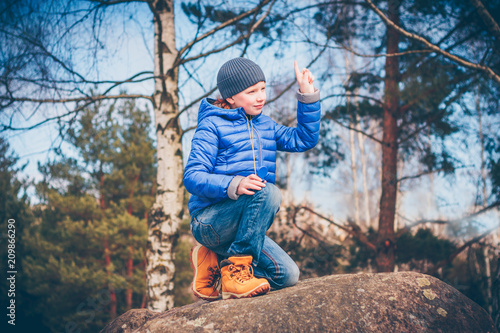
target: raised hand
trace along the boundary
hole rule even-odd
[[[295,61],[294,64],[295,72],[297,81],[299,85],[300,92],[303,93],[312,93],[314,92],[314,88],[313,84],[314,80],[314,76],[312,74],[309,70],[305,68],[300,71],[299,68],[297,61]]]
[[[267,185],[265,185],[266,181],[263,182],[261,178],[254,174],[251,174],[241,180],[238,187],[237,192],[238,195],[246,194],[247,195],[252,195],[256,193],[251,191],[252,190],[256,190],[261,191],[259,190]]]

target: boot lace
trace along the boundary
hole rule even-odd
[[[209,287],[213,287],[219,281],[221,276],[220,271],[219,269],[212,267],[210,267],[208,268],[209,272],[209,280],[208,285]]]
[[[249,265],[242,265],[234,266],[236,265],[231,265],[229,269],[229,270],[233,272],[231,273],[231,277],[236,279],[240,282],[244,282],[254,278],[253,273],[253,268]]]

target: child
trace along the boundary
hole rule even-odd
[[[297,284],[300,270],[287,253],[265,235],[280,207],[281,199],[280,190],[274,185],[276,168],[276,151],[303,152],[315,146],[319,138],[320,114],[319,90],[313,87],[314,78],[308,69],[300,71],[295,60],[294,66],[299,89],[298,93],[297,128],[290,128],[276,123],[270,118],[261,114],[266,100],[266,80],[263,72],[257,64],[245,58],[235,58],[225,63],[220,69],[217,76],[217,85],[223,99],[217,101],[210,99],[202,100],[199,111],[197,128],[192,141],[192,147],[186,167],[183,181],[186,188],[192,195],[188,205],[191,216],[191,233],[200,244],[192,249],[191,260],[194,271],[193,292],[197,297],[207,300],[223,299],[249,297],[267,293],[271,287],[278,289]]]

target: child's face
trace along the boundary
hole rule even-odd
[[[265,82],[261,81],[239,93],[230,98],[227,98],[227,100],[230,104],[232,108],[244,107],[243,108],[246,114],[254,116],[260,114],[264,105],[266,101],[266,92],[265,90],[266,86]]]

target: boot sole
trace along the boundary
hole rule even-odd
[[[214,301],[220,299],[220,295],[214,296],[210,296],[201,294],[195,290],[195,283],[197,276],[198,270],[195,266],[193,262],[193,261],[197,262],[198,260],[198,251],[195,251],[195,254],[193,254],[194,250],[200,250],[198,249],[202,247],[199,244],[191,249],[190,257],[191,267],[194,271],[194,275],[191,287],[193,294],[197,297],[207,301]],[[194,255],[197,258],[193,258]]]
[[[261,284],[252,290],[246,293],[240,294],[233,293],[229,292],[222,292],[222,298],[223,300],[228,299],[232,299],[247,298],[265,294],[270,291],[270,285],[266,282]]]

